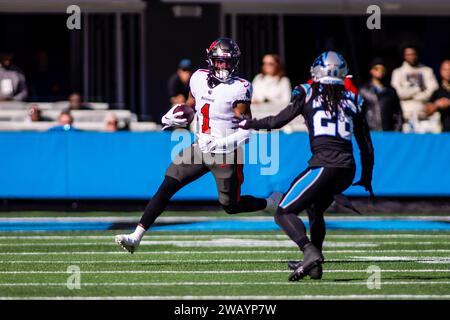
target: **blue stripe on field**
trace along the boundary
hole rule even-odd
[[[112,224],[111,222],[72,222],[50,221],[27,221],[23,222],[9,221],[4,222],[0,222],[0,231],[74,231],[87,230],[91,231],[98,230],[107,230],[111,228]]]
[[[434,230],[439,231],[450,230],[450,224],[445,222],[413,220],[362,220],[356,221],[340,220],[326,221],[328,231],[337,229],[346,230],[370,230],[403,231],[413,230],[428,231]],[[279,230],[279,227],[272,221],[249,221],[225,220],[223,221],[217,221],[199,222],[186,224],[159,226],[152,227],[151,230],[156,231],[268,231]],[[307,228],[309,228],[308,222],[304,221]]]
[[[435,221],[407,220],[335,220],[327,221],[327,230],[368,230],[391,231],[409,231],[413,230],[424,231],[429,231],[433,230],[438,231],[450,231],[450,223]],[[177,224],[151,227],[151,231],[268,231],[279,230],[279,227],[273,221],[249,220],[244,221],[236,220],[215,220],[211,221]],[[11,221],[0,222],[0,232],[5,231],[53,231],[108,230],[114,228],[114,224],[110,222],[81,222],[45,221],[29,221],[23,222]],[[307,228],[309,227],[307,221],[304,221]]]

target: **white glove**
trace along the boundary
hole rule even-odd
[[[161,121],[164,126],[163,126],[162,130],[164,130],[169,127],[183,127],[187,126],[188,122],[187,119],[183,118],[176,118],[181,115],[185,114],[181,111],[174,113],[175,108],[179,106],[181,104],[176,104],[162,117]]]
[[[197,142],[198,145],[200,150],[203,152],[201,153],[209,153],[215,150],[217,146],[217,142],[216,142],[215,138],[208,134],[197,134],[198,139]]]

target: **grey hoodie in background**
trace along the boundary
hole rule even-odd
[[[13,67],[6,69],[0,65],[0,100],[7,98],[11,99],[15,101],[24,101],[28,94],[25,77],[23,73],[17,68]]]

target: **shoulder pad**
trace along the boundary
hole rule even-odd
[[[360,112],[361,112],[364,101],[363,97],[359,94],[356,94],[350,91],[346,91],[345,94],[346,99],[353,101],[357,109],[358,114]]]
[[[302,94],[302,92],[305,96],[305,103],[307,103],[310,99],[312,95],[312,89],[310,85],[308,84],[302,84],[300,85],[295,87],[292,92],[292,98],[294,98],[300,94]]]

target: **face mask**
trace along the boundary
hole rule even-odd
[[[220,70],[216,70],[215,73],[216,77],[222,80],[225,80],[229,78],[230,74],[230,72],[226,69],[218,69]]]

